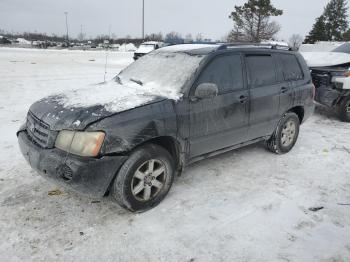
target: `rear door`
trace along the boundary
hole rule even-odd
[[[304,89],[305,82],[303,80],[305,76],[298,60],[294,54],[284,54],[280,53],[282,54],[278,54],[280,66],[278,67],[281,72],[280,73],[283,79],[283,83],[282,90],[280,98],[280,104],[279,111],[280,115],[284,114],[287,111],[293,107],[293,104],[299,92],[297,91]]]
[[[279,111],[279,103],[281,90],[282,86],[277,77],[277,60],[274,54],[270,53],[256,52],[246,53],[245,57],[247,72],[249,91],[250,89],[249,118],[249,131],[248,136],[249,140],[265,136],[272,134],[280,118]]]
[[[205,67],[194,85],[196,87],[203,83],[214,83],[218,86],[219,92],[218,96],[212,98],[190,101],[190,157],[194,157],[231,146],[243,142],[247,139],[248,121],[248,91],[244,82],[242,59],[241,54],[237,53],[231,54],[218,55]]]

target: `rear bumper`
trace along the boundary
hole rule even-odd
[[[302,124],[303,123],[313,115],[315,110],[315,106],[316,106],[315,102],[311,102],[311,104],[309,106],[305,107],[304,108],[304,115],[303,120]]]
[[[73,189],[84,194],[94,197],[100,197],[104,196],[117,171],[127,158],[127,156],[105,156],[99,159],[78,157],[67,153],[58,149],[44,149],[36,145],[29,139],[25,130],[18,132],[18,140],[20,149],[23,155],[32,168],[38,172],[42,176],[54,181],[59,184]]]

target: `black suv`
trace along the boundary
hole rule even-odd
[[[28,112],[26,124],[21,127],[17,134],[21,151],[32,167],[44,176],[94,196],[110,196],[122,206],[132,211],[144,211],[155,206],[167,195],[175,176],[180,174],[186,165],[227,151],[265,140],[269,150],[278,154],[290,152],[297,140],[300,126],[314,111],[314,89],[308,67],[299,53],[279,49],[275,46],[245,45],[228,45],[184,45],[162,48],[152,52],[133,63],[108,83],[45,98],[33,104]]]

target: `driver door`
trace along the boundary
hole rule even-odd
[[[190,158],[195,157],[241,143],[246,141],[248,128],[248,113],[249,94],[245,84],[243,73],[242,59],[240,54],[226,54],[215,57],[203,70],[195,84],[196,87],[204,83],[216,84],[218,88],[218,95],[213,97],[203,99],[194,97],[190,101]]]

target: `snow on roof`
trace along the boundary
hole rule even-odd
[[[262,44],[275,45],[289,47],[288,43],[280,41],[265,41],[260,43]]]
[[[160,44],[163,42],[151,41],[147,41],[149,42],[145,42],[140,45],[153,45]]]
[[[207,48],[214,48],[212,49],[219,47],[219,45],[215,44],[180,44],[182,45],[177,45],[169,46],[162,48],[159,50],[166,52],[181,52],[195,50]]]

